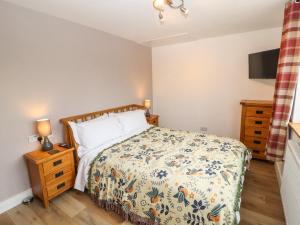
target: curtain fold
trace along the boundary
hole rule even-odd
[[[273,108],[273,113],[267,146],[266,158],[271,161],[275,161],[282,160],[284,153],[287,137],[288,124],[290,120],[293,103],[297,81],[300,64],[300,3],[296,3],[295,1],[291,1],[286,3],[282,36],[276,81]]]

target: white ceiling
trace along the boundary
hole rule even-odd
[[[9,2],[51,15],[71,21],[94,28],[149,46],[156,46],[210,37],[255,30],[282,26],[285,0],[185,0],[185,5],[190,11],[190,15],[186,18],[180,14],[179,10],[169,9],[165,10],[166,19],[164,25],[160,24],[157,13],[152,6],[152,0],[6,0]]]

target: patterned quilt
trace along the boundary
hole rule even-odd
[[[88,185],[89,192],[92,197],[100,206],[118,213],[134,223],[141,224],[155,224],[174,225],[179,224],[204,225],[225,225],[238,224],[238,214],[240,206],[240,199],[246,165],[246,160],[250,153],[242,143],[233,139],[191,132],[173,130],[165,128],[154,127],[136,136],[132,137],[101,152],[91,164]]]

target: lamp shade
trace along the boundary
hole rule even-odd
[[[37,130],[40,136],[45,137],[46,137],[52,134],[51,126],[50,121],[49,119],[39,119],[41,120],[37,120]]]
[[[166,0],[154,0],[153,2],[153,6],[157,9],[161,11],[164,9],[165,1]]]
[[[151,107],[151,100],[146,99],[145,101],[144,99],[144,104],[145,108],[150,109]]]

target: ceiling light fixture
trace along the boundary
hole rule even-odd
[[[174,9],[179,9],[182,13],[183,15],[187,16],[189,12],[189,11],[184,5],[184,0],[153,0],[153,6],[156,10],[160,11],[159,12],[158,16],[161,22],[165,21],[164,20],[164,9],[166,5]]]

